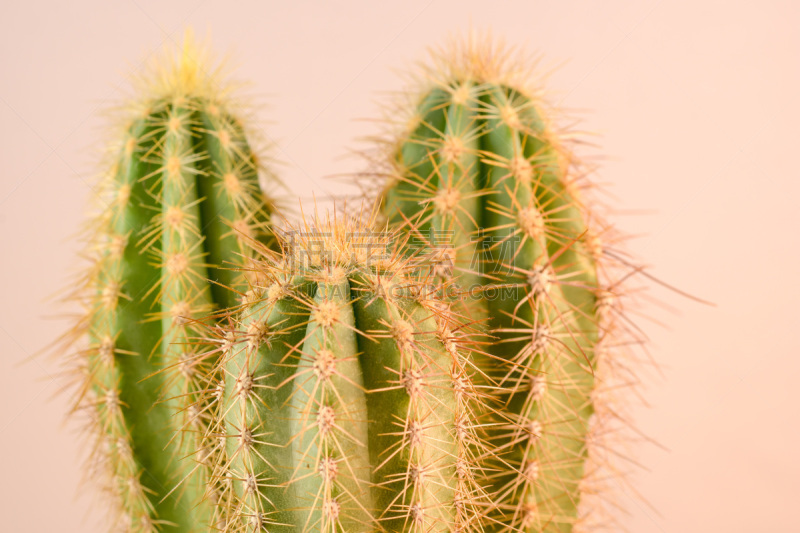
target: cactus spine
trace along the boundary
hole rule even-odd
[[[458,320],[445,303],[428,293],[420,282],[407,275],[408,263],[365,225],[327,221],[296,233],[284,255],[269,254],[247,268],[251,284],[239,313],[221,331],[219,371],[225,375],[225,390],[217,410],[221,414],[216,427],[210,427],[209,439],[226,441],[227,460],[217,465],[215,476],[227,487],[225,532],[276,530],[335,532],[447,532],[475,530],[484,495],[476,483],[481,448],[475,435],[479,411],[471,374],[472,351]]]
[[[130,531],[208,531],[214,509],[206,496],[211,451],[201,447],[207,416],[202,405],[192,404],[197,393],[215,384],[205,361],[198,358],[196,339],[203,318],[217,308],[227,308],[237,302],[231,289],[242,285],[241,275],[231,269],[247,255],[251,241],[267,239],[268,206],[258,183],[258,163],[243,129],[222,89],[218,73],[202,70],[209,67],[188,36],[181,59],[165,58],[147,75],[149,98],[137,102],[133,119],[125,126],[120,148],[114,151],[112,170],[101,185],[106,208],[96,222],[91,251],[97,262],[86,283],[89,311],[79,330],[88,332],[90,343],[83,362],[86,378],[82,400],[98,426],[98,447],[103,451],[111,490],[120,507],[120,522]]]
[[[381,195],[383,213],[391,225],[401,227],[441,253],[444,268],[435,269],[445,280],[455,275],[462,290],[469,295],[470,313],[486,321],[488,333],[494,337],[480,365],[496,398],[498,415],[485,436],[493,452],[489,458],[489,475],[484,481],[496,504],[485,516],[485,531],[569,532],[581,522],[577,509],[582,498],[591,418],[596,409],[594,394],[599,352],[598,343],[606,333],[602,314],[611,301],[598,283],[598,265],[604,261],[597,236],[587,224],[593,219],[578,196],[578,185],[571,173],[574,161],[549,124],[540,101],[519,83],[520,73],[506,51],[489,43],[470,40],[439,56],[435,65],[423,72],[424,91],[412,104],[411,121],[388,141],[389,184]]]

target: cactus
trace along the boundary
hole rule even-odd
[[[605,435],[617,432],[622,413],[609,402],[619,386],[633,380],[617,353],[640,339],[625,328],[618,297],[620,280],[609,282],[621,256],[607,245],[616,238],[582,198],[587,184],[565,139],[554,130],[542,100],[522,83],[526,76],[507,50],[480,40],[458,45],[424,71],[422,91],[393,116],[411,115],[385,143],[379,159],[384,180],[368,172],[369,185],[381,184],[379,208],[390,233],[375,231],[376,221],[318,219],[287,231],[278,253],[268,220],[272,209],[257,180],[260,166],[217,69],[210,73],[188,37],[179,61],[168,56],[144,77],[152,82],[127,119],[98,196],[105,203],[88,240],[93,267],[75,290],[89,310],[68,338],[89,337],[89,346],[78,354],[83,386],[77,406],[89,413],[96,441],[94,454],[120,511],[118,524],[131,531],[245,531],[462,533],[473,532],[578,533],[606,521],[603,493],[610,475]]]
[[[204,318],[218,308],[228,308],[237,302],[233,289],[242,285],[241,273],[234,270],[250,252],[251,243],[270,238],[267,225],[270,208],[258,182],[259,164],[218,70],[207,71],[211,66],[188,34],[180,59],[168,54],[143,76],[145,97],[135,101],[119,139],[119,147],[112,150],[113,167],[100,185],[103,211],[94,221],[89,250],[95,264],[81,288],[89,311],[75,332],[88,335],[91,344],[80,356],[85,379],[79,405],[89,411],[96,427],[97,455],[121,516],[114,521],[132,531],[208,531],[214,509],[206,495],[211,454],[201,446],[207,418],[204,408],[193,403],[196,392],[208,388],[214,378],[198,355],[197,334]]]
[[[476,435],[481,405],[472,380],[472,345],[461,318],[410,272],[413,264],[400,253],[402,246],[356,222],[326,220],[290,232],[284,254],[266,254],[246,268],[250,285],[238,314],[231,315],[231,323],[218,329],[219,348],[210,352],[224,378],[224,388],[212,392],[199,403],[215,403],[216,423],[209,426],[208,441],[226,450],[213,475],[227,493],[220,501],[226,521],[218,525],[223,531],[374,532],[474,532],[488,499],[477,483],[483,449]]]
[[[445,280],[456,279],[471,315],[483,320],[492,340],[478,365],[497,401],[496,413],[484,436],[489,448],[484,485],[495,501],[483,519],[485,531],[570,532],[591,521],[586,508],[579,513],[581,499],[589,499],[595,466],[587,467],[591,447],[600,433],[589,430],[596,422],[595,411],[608,412],[597,395],[597,371],[603,367],[601,343],[607,344],[614,299],[598,280],[598,271],[604,271],[609,261],[601,245],[602,228],[580,197],[581,182],[575,175],[575,159],[549,121],[543,101],[523,84],[526,73],[509,49],[473,38],[435,56],[434,64],[423,71],[421,90],[391,113],[403,119],[385,143],[378,160],[381,174],[389,177],[380,193],[382,212],[389,224],[402,229],[423,245],[437,251],[442,260],[434,272]]]

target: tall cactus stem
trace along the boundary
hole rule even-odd
[[[207,487],[222,448],[203,446],[215,405],[195,403],[198,396],[219,381],[210,373],[214,364],[198,355],[203,351],[197,341],[211,312],[234,305],[245,279],[236,269],[251,252],[253,242],[270,242],[269,215],[271,207],[258,182],[259,166],[225,83],[207,59],[188,34],[179,60],[167,53],[142,75],[136,98],[122,128],[117,147],[111,150],[111,170],[100,185],[101,214],[93,221],[89,252],[95,265],[77,290],[88,311],[71,336],[89,335],[89,348],[78,355],[84,378],[79,404],[94,421],[98,453],[120,516],[114,521],[128,531],[206,531],[215,523],[213,498],[224,491]]]
[[[381,143],[385,149],[376,158],[379,173],[386,177],[378,196],[386,223],[422,241],[423,247],[440,251],[441,267],[432,269],[442,282],[459,287],[465,312],[486,324],[487,348],[474,360],[495,402],[493,422],[484,427],[490,450],[480,483],[493,495],[494,504],[482,516],[484,531],[569,532],[582,527],[592,495],[587,478],[597,473],[594,464],[588,468],[591,445],[599,439],[593,427],[597,411],[610,415],[598,390],[599,355],[610,352],[597,346],[602,336],[607,347],[610,333],[603,315],[620,311],[609,295],[615,292],[598,277],[612,270],[614,261],[601,249],[599,234],[606,228],[583,200],[584,177],[577,172],[578,164],[568,145],[547,117],[550,109],[526,84],[527,71],[512,50],[473,36],[448,50],[435,52],[433,64],[422,69],[418,92],[390,112],[398,124]],[[374,172],[366,185],[374,191]]]

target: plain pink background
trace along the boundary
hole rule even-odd
[[[718,305],[705,307],[655,287],[653,294],[678,311],[650,308],[648,314],[663,325],[641,320],[664,375],[646,374],[648,407],[635,410],[637,425],[665,448],[637,445],[637,458],[645,467],[634,478],[649,507],[629,493],[621,499],[631,515],[622,519],[632,532],[756,532],[796,530],[800,477],[797,380],[800,372],[800,238],[798,154],[800,150],[800,13],[793,2],[690,1],[572,2],[539,1],[267,2],[71,1],[45,5],[29,2],[4,3],[0,9],[0,162],[0,354],[0,529],[7,531],[101,531],[91,491],[80,486],[79,439],[74,424],[64,423],[66,400],[54,396],[61,382],[55,363],[44,358],[21,364],[67,326],[47,297],[64,285],[78,264],[74,236],[81,224],[103,129],[102,110],[119,99],[127,71],[163,45],[176,46],[187,23],[212,37],[215,50],[234,53],[239,78],[253,81],[252,91],[270,105],[259,112],[259,125],[278,145],[273,155],[285,163],[280,172],[297,197],[323,196],[335,186],[323,176],[359,170],[361,162],[347,155],[356,138],[376,131],[373,122],[355,120],[376,116],[378,94],[402,86],[394,70],[423,57],[426,46],[441,44],[449,32],[485,28],[544,57],[544,66],[559,66],[547,84],[554,99],[583,119],[581,128],[594,133],[605,159],[596,179],[608,183],[621,213],[615,220],[622,229],[638,236],[630,247],[660,278]]]

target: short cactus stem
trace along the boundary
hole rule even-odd
[[[475,433],[482,412],[472,380],[472,346],[457,315],[408,272],[410,263],[394,247],[376,246],[376,234],[355,222],[326,220],[306,227],[282,254],[267,253],[248,267],[254,274],[242,306],[218,335],[225,351],[217,366],[226,383],[218,427],[209,428],[209,440],[222,433],[227,443],[227,459],[214,470],[219,478],[233,480],[226,531],[249,531],[285,527],[298,532],[428,532],[477,531],[477,517],[489,502],[477,483],[482,444]],[[308,259],[323,251],[325,259]]]
[[[410,120],[402,119],[396,134],[387,142],[380,173],[390,177],[380,196],[383,214],[390,225],[422,240],[438,231],[446,236],[453,268],[434,272],[462,289],[469,315],[483,322],[491,339],[476,365],[497,405],[493,422],[486,426],[485,437],[490,446],[483,486],[495,496],[482,520],[484,531],[569,532],[578,524],[582,481],[586,477],[590,418],[596,410],[597,343],[604,331],[602,316],[606,291],[597,279],[605,258],[596,249],[596,229],[588,225],[594,218],[580,198],[580,188],[572,174],[574,158],[545,116],[546,109],[534,93],[525,89],[507,53],[490,43],[469,41],[440,56],[421,78],[425,81],[414,108],[394,112],[414,115]],[[429,238],[427,247],[443,249]]]
[[[243,280],[234,267],[251,253],[252,243],[268,239],[269,206],[258,183],[259,168],[242,125],[217,85],[221,81],[206,74],[203,59],[187,40],[182,59],[162,61],[145,81],[144,99],[137,101],[119,140],[109,175],[101,184],[105,211],[97,218],[90,251],[97,260],[84,286],[89,313],[77,331],[90,337],[90,347],[82,355],[87,377],[81,402],[93,415],[108,467],[109,484],[123,522],[130,531],[207,531],[213,520],[214,507],[207,499],[209,471],[221,449],[202,447],[214,404],[196,404],[197,394],[214,386],[213,363],[197,356],[205,350],[196,342],[209,313],[234,305]]]

